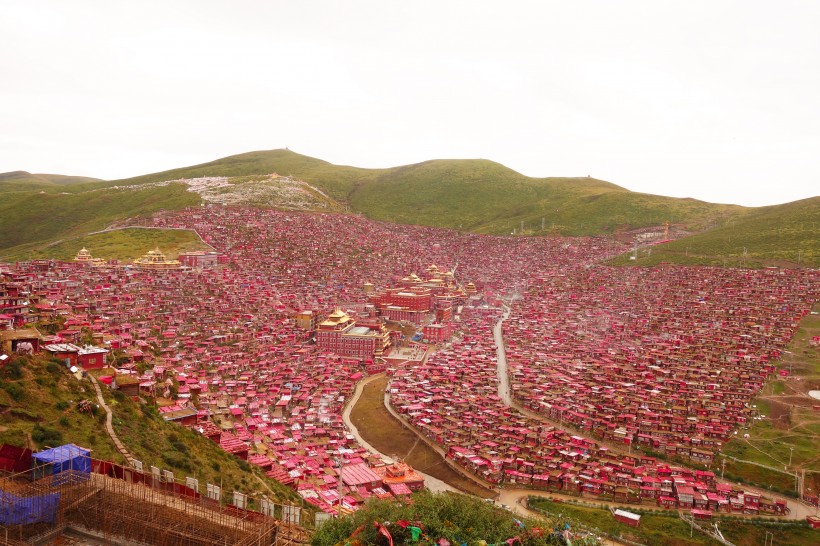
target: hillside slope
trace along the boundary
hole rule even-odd
[[[757,267],[772,265],[789,265],[820,266],[820,196],[784,204],[750,209],[725,219],[718,226],[705,232],[670,242],[642,249],[634,263],[638,265],[651,265],[662,262],[713,265],[725,265]],[[622,264],[631,261],[627,255],[618,258],[612,263]]]
[[[204,176],[240,176],[275,173],[301,179],[370,218],[394,222],[436,226],[499,234],[520,230],[523,221],[525,234],[561,233],[570,235],[611,233],[616,230],[656,225],[668,221],[699,229],[716,219],[742,211],[743,207],[706,203],[701,201],[639,194],[605,181],[588,178],[530,178],[500,164],[486,160],[432,160],[416,164],[383,169],[366,169],[336,165],[287,150],[253,151],[204,164],[110,182],[117,185],[133,185]]]
[[[125,464],[104,428],[105,413],[96,406],[96,395],[89,379],[78,380],[68,372],[61,361],[40,357],[18,357],[0,369],[0,442],[23,447],[27,444],[36,449],[70,442],[91,449],[95,458]],[[197,477],[201,483],[220,483],[226,491],[234,490],[274,497],[282,501],[298,503],[298,497],[292,490],[268,478],[258,469],[227,453],[212,441],[183,427],[165,422],[153,407],[135,403],[128,397],[103,389],[107,403],[114,413],[113,424],[118,436],[132,455],[143,462],[145,469],[152,465],[173,471],[178,478]],[[77,405],[82,399],[91,402],[91,412],[81,411]]]
[[[181,179],[222,176],[233,177],[276,173],[285,176],[293,176],[316,186],[335,199],[343,201],[347,199],[355,184],[360,181],[370,179],[385,171],[376,169],[366,169],[334,165],[325,161],[286,150],[279,149],[267,151],[256,151],[223,158],[207,163],[125,179],[110,181],[110,185],[135,185]]]
[[[723,228],[728,243],[733,230],[758,223],[769,227],[743,243],[720,246],[707,237],[702,244],[718,253],[746,249],[747,257],[758,244],[780,246],[778,257],[796,256],[811,238],[814,229],[806,227],[805,237],[792,238],[790,204],[773,207],[751,208],[637,193],[605,181],[589,178],[531,178],[489,160],[436,160],[386,169],[367,169],[337,165],[282,149],[244,153],[202,164],[115,181],[77,183],[30,192],[9,192],[0,204],[0,256],[20,255],[62,238],[80,236],[124,218],[150,214],[161,209],[175,209],[197,204],[210,197],[194,193],[191,179],[227,176],[227,184],[254,198],[240,197],[240,204],[255,206],[280,206],[277,187],[266,181],[262,193],[250,189],[260,175],[270,180],[284,180],[267,176],[276,173],[293,181],[315,197],[304,210],[350,210],[377,220],[452,228],[491,234],[546,235],[607,235],[668,223],[675,225],[677,232],[700,233],[716,227]],[[799,213],[811,225],[817,213],[811,207]],[[216,188],[222,199],[231,199],[232,188]],[[185,184],[167,182],[185,179]],[[671,252],[668,259],[678,261]]]
[[[104,181],[95,178],[78,176],[71,176],[52,174],[34,174],[24,171],[11,171],[13,172],[0,173],[0,193],[22,191],[44,191],[48,190],[53,191],[61,191],[72,185],[81,184],[85,184]]]
[[[206,244],[192,230],[141,228],[121,228],[63,240],[57,243],[38,249],[27,252],[11,253],[7,256],[11,260],[20,261],[30,259],[55,259],[65,261],[72,261],[79,250],[84,247],[89,250],[93,257],[108,260],[130,261],[140,257],[149,251],[158,248],[170,259],[176,259],[181,252],[194,251],[208,251],[213,249]]]
[[[0,256],[6,255],[14,247],[14,254],[24,253],[44,243],[73,236],[82,235],[105,228],[113,221],[133,216],[148,215],[162,209],[177,209],[200,204],[199,195],[188,191],[185,185],[171,184],[163,187],[108,188],[67,194],[28,192],[16,192],[5,194],[0,201]]]

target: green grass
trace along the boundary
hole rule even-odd
[[[703,233],[659,245],[641,248],[637,261],[629,261],[629,253],[612,262],[621,265],[630,263],[643,266],[666,262],[690,265],[703,265],[761,267],[772,265],[800,265],[814,267],[820,265],[820,247],[817,243],[820,232],[820,196],[779,205],[743,210],[718,222],[713,228]]]
[[[373,522],[377,522],[386,527],[396,545],[413,544],[436,544],[442,537],[452,544],[504,544],[507,539],[518,537],[517,542],[522,546],[544,546],[558,543],[550,541],[547,534],[557,522],[551,518],[520,518],[526,528],[519,527],[511,513],[475,498],[453,493],[442,493],[434,494],[426,491],[413,494],[410,502],[369,499],[364,508],[351,515],[329,521],[320,527],[310,541],[313,546],[331,546],[339,544],[387,544],[386,540],[380,536]],[[401,519],[417,526],[425,535],[413,542],[410,530],[397,524]],[[547,533],[533,534],[528,531],[536,527]],[[362,527],[354,540],[348,540],[358,527]]]
[[[12,171],[14,172],[0,173],[0,193],[26,191],[65,191],[73,185],[81,184],[85,184],[104,181],[99,179],[87,177],[58,175],[50,174],[34,174],[23,171]]]
[[[529,507],[544,510],[552,514],[560,514],[586,526],[599,529],[615,537],[622,536],[649,545],[661,544],[668,546],[720,545],[718,541],[696,530],[692,533],[689,525],[679,518],[677,511],[659,511],[633,508],[629,511],[642,513],[639,527],[632,528],[615,520],[608,509],[584,506],[561,502],[557,503],[547,499],[536,497],[529,497]],[[787,546],[799,546],[815,543],[817,536],[816,531],[811,530],[805,522],[776,522],[772,524],[729,516],[720,518],[719,527],[726,538],[738,546],[756,546],[764,543],[766,531],[775,532],[776,544]]]
[[[150,250],[158,247],[170,258],[176,258],[180,252],[199,250],[212,250],[209,246],[202,242],[195,232],[189,230],[126,228],[69,239],[15,257],[30,259],[56,259],[66,261],[73,260],[78,250],[84,247],[89,250],[94,258],[125,260],[130,260],[140,257]]]
[[[14,246],[20,252],[68,236],[77,236],[99,229],[114,219],[151,213],[160,208],[174,209],[198,203],[198,197],[177,186],[133,189],[147,183],[208,176],[246,177],[276,173],[302,179],[334,199],[330,209],[348,207],[371,218],[399,223],[436,226],[493,234],[551,235],[603,235],[672,222],[678,229],[706,233],[652,248],[651,256],[642,251],[638,264],[650,264],[666,261],[723,265],[760,265],[774,261],[798,261],[809,265],[817,263],[816,232],[818,198],[782,205],[754,209],[631,192],[612,183],[590,178],[530,178],[489,160],[435,160],[387,169],[366,169],[338,165],[285,150],[247,152],[202,164],[121,180],[44,186],[43,192],[9,192],[0,209],[0,253]]]
[[[520,229],[523,221],[525,234],[545,234],[557,232],[569,235],[611,233],[620,229],[658,225],[666,221],[701,227],[726,215],[741,211],[742,207],[706,203],[690,199],[681,199],[634,193],[611,183],[589,178],[530,178],[489,160],[436,160],[386,169],[366,169],[335,165],[286,150],[248,152],[199,165],[111,182],[111,184],[134,184],[206,176],[243,176],[275,172],[282,175],[292,175],[314,185],[335,199],[350,205],[353,211],[362,213],[371,218],[393,222],[455,228],[485,233],[504,234]]]
[[[134,185],[178,179],[211,176],[239,177],[253,175],[262,175],[274,173],[285,176],[292,175],[318,187],[335,199],[344,201],[357,183],[362,180],[372,179],[384,170],[366,169],[334,165],[324,161],[281,149],[277,150],[251,152],[223,158],[207,163],[125,179],[112,181],[107,184]]]
[[[105,414],[100,407],[94,414],[79,412],[76,402],[85,399],[97,405],[96,393],[89,379],[78,380],[69,374],[61,362],[45,358],[16,357],[13,362],[0,369],[0,442],[24,447],[32,436],[35,448],[72,443],[91,449],[93,458],[125,463],[104,428]],[[136,403],[129,398],[104,389],[103,393],[114,414],[113,425],[119,437],[133,456],[142,461],[146,470],[151,465],[173,471],[178,481],[190,476],[199,478],[201,488],[206,483],[221,484],[225,491],[241,491],[257,497],[263,493],[269,497],[296,504],[300,503],[298,496],[289,488],[264,476],[258,468],[248,464],[227,453],[212,441],[183,427],[165,422],[154,408]]]
[[[720,543],[700,533],[696,533],[690,538],[690,526],[680,519],[675,511],[650,515],[642,515],[639,527],[633,528],[616,520],[608,509],[585,506],[562,502],[556,502],[540,497],[529,497],[528,504],[531,509],[544,510],[551,514],[559,514],[573,522],[589,527],[598,529],[614,537],[618,537],[622,535],[626,538],[646,544],[662,544],[672,546],[692,546],[696,545],[711,546]]]
[[[164,187],[96,190],[70,194],[41,194],[34,192],[8,193],[0,202],[0,257],[30,252],[38,249],[47,242],[79,236],[105,228],[113,221],[135,216],[148,215],[162,209],[175,209],[198,205],[200,200],[198,195],[187,191],[186,186],[181,184],[174,184]]]
[[[820,315],[809,315],[803,318],[796,334],[788,345],[783,360],[777,365],[781,369],[790,369],[795,377],[773,379],[767,383],[760,395],[754,402],[759,412],[768,418],[761,420],[754,420],[748,430],[741,429],[736,437],[725,444],[722,451],[730,456],[780,469],[791,461],[790,473],[799,468],[807,470],[807,487],[820,488],[820,429],[820,414],[811,407],[811,400],[798,394],[820,386],[820,356],[816,348],[808,344],[812,336],[820,335]],[[738,463],[727,459],[725,476],[785,492],[794,492],[794,478],[788,475],[751,464]],[[746,433],[750,434],[748,440],[741,437]],[[814,311],[820,310],[820,305],[815,305]]]
[[[359,400],[350,413],[351,420],[365,440],[380,452],[405,461],[418,471],[431,475],[461,490],[480,497],[487,498],[495,496],[495,492],[479,485],[447,465],[439,454],[389,413],[384,404],[384,391],[387,385],[387,377],[380,377],[366,385]]]

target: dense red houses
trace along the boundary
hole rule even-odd
[[[643,455],[617,455],[590,436],[646,446],[706,463],[732,428],[751,415],[745,405],[760,388],[798,320],[818,294],[815,272],[746,272],[665,267],[650,270],[605,268],[591,264],[623,249],[615,242],[603,239],[497,238],[422,227],[376,223],[357,216],[288,213],[212,206],[165,214],[141,221],[152,227],[193,228],[223,256],[215,265],[162,270],[36,261],[0,268],[6,285],[6,323],[17,329],[41,321],[59,321],[63,330],[46,344],[74,344],[80,361],[80,338],[105,349],[89,353],[88,368],[93,354],[118,365],[115,382],[130,395],[171,399],[163,412],[169,421],[185,423],[299,492],[303,499],[327,511],[354,509],[371,496],[402,495],[420,485],[415,473],[388,466],[358,445],[341,420],[343,405],[364,373],[390,371],[392,405],[424,434],[444,447],[453,462],[489,481],[705,510],[784,511],[786,506],[718,484],[710,471],[680,468]],[[383,359],[397,338],[378,323],[378,313],[392,320],[427,321],[422,336],[432,344],[455,338],[451,347],[432,354],[426,362]],[[529,418],[505,405],[498,395],[492,329],[506,301],[513,307],[504,327],[513,396],[554,423]],[[566,432],[564,422],[583,432]]]

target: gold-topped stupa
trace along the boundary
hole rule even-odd
[[[105,260],[98,258],[93,258],[90,252],[84,246],[76,255],[73,261],[86,264],[96,267],[104,265]]]

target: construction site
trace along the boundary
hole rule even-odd
[[[258,500],[261,511],[249,510],[247,497],[234,498],[235,504],[223,504],[217,499],[199,495],[195,490],[126,469],[120,476],[98,473],[99,468],[106,468],[105,462],[63,462],[35,465],[27,471],[0,477],[0,545],[9,546],[58,544],[62,545],[187,546],[295,546],[309,543],[310,531],[296,522],[307,521],[308,513],[299,507]]]

